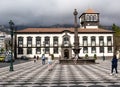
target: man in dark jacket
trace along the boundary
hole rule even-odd
[[[113,73],[114,68],[116,72],[116,76],[118,72],[117,69],[117,64],[118,60],[116,56],[117,55],[114,55],[112,61],[111,60],[112,64],[111,75],[113,74]]]

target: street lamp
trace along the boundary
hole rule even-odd
[[[10,43],[11,47],[11,57],[10,66],[10,70],[8,71],[14,71],[13,66],[13,53],[12,55],[13,51],[13,34],[14,24],[11,19],[9,22],[11,37],[11,45]]]
[[[103,62],[105,60],[104,51],[104,40],[103,43]]]

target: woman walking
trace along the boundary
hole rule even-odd
[[[52,69],[52,58],[51,54],[49,54],[48,61],[48,70],[51,71]]]

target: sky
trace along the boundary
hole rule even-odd
[[[120,25],[120,11],[119,7],[120,3],[120,0],[0,0],[0,25],[8,25],[9,20],[11,20],[17,25],[45,25],[47,26],[57,24],[74,24],[74,17],[73,13],[74,9],[77,9],[78,13],[78,17],[87,10],[87,9],[92,8],[95,12],[100,13],[100,24],[103,25],[112,25],[114,22],[116,25]],[[78,19],[78,24],[79,22],[79,17]]]

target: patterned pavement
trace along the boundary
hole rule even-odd
[[[40,60],[35,63],[32,61],[20,64],[14,65],[14,71],[10,72],[9,71],[9,67],[0,68],[0,87],[120,87],[120,75],[119,73],[116,77],[115,75],[110,76],[111,67],[111,63],[110,60],[103,61],[101,60],[96,60],[97,64],[79,65],[63,65],[59,64],[57,60],[55,60],[53,65],[53,69],[52,71],[48,71],[48,67],[46,63],[46,65],[41,65],[41,61]],[[118,64],[118,72],[120,72],[120,61]]]

